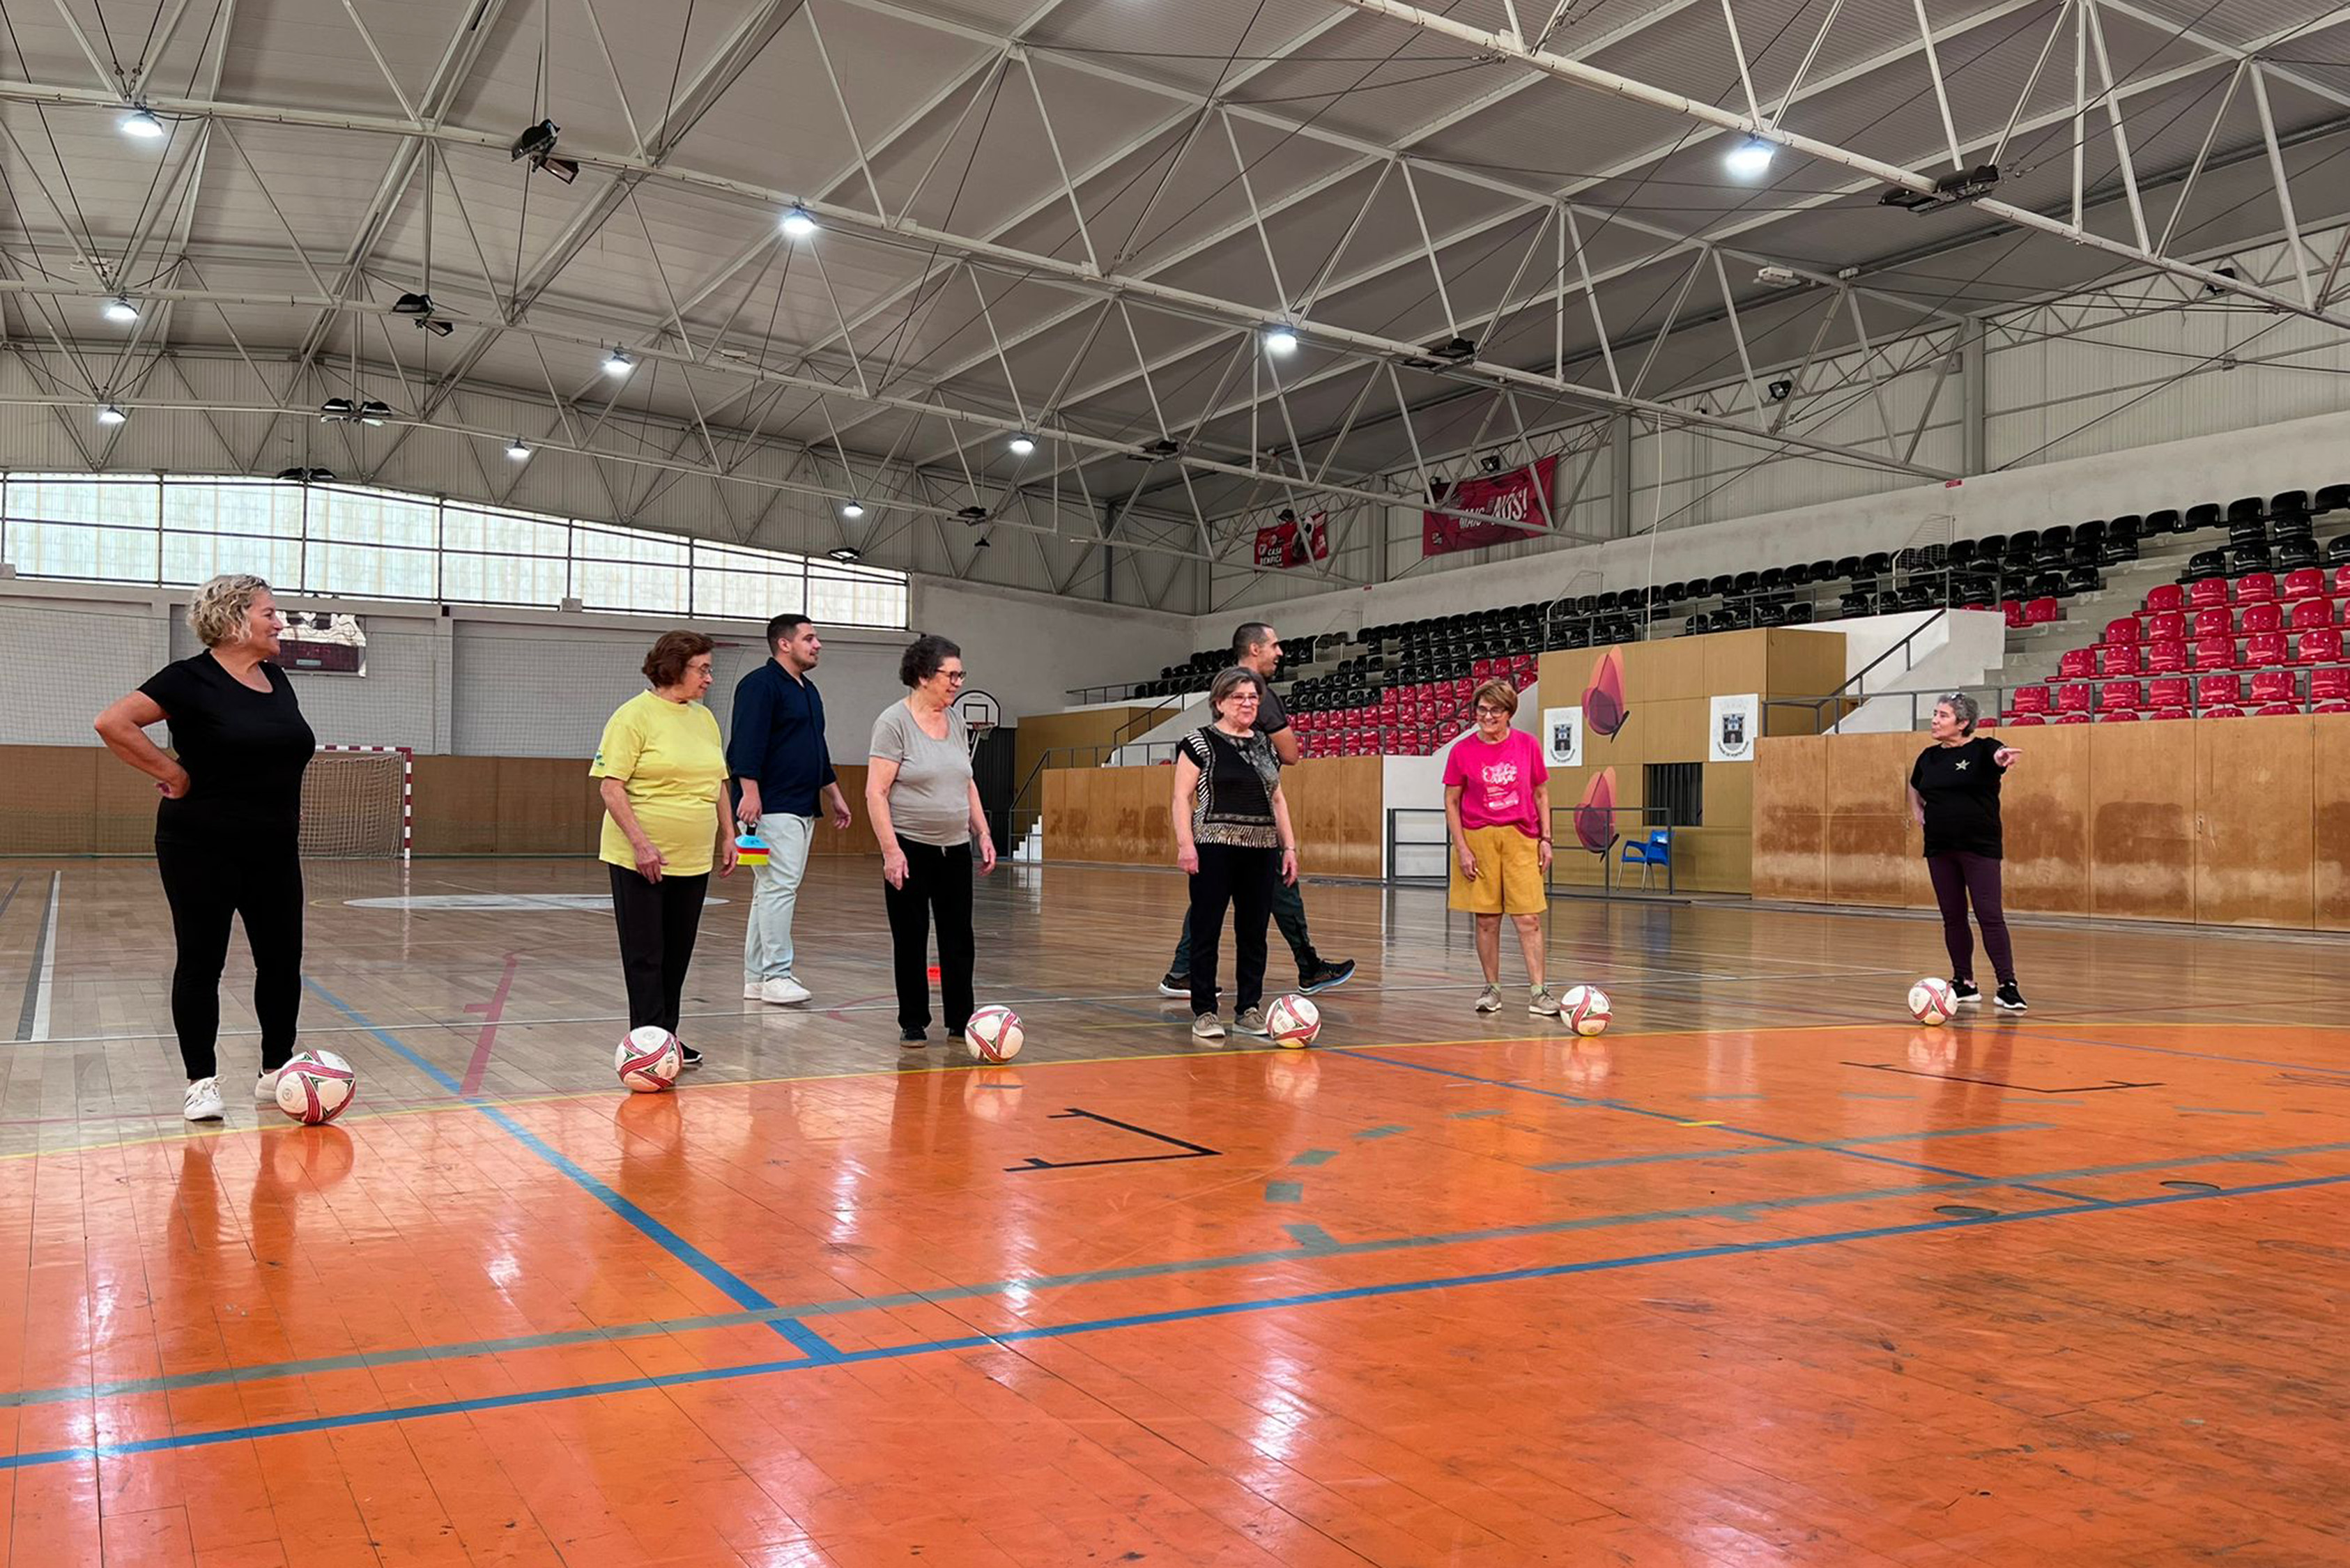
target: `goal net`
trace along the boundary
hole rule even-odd
[[[300,851],[305,859],[407,859],[411,846],[411,757],[407,748],[363,746],[328,746],[319,748],[303,780]]]

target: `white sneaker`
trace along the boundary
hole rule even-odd
[[[183,1117],[190,1122],[224,1120],[224,1111],[216,1075],[191,1082],[187,1086],[183,1099]]]
[[[755,980],[745,982],[743,992],[743,1000],[757,1002],[763,1000],[763,982]]]
[[[1498,1012],[1503,1004],[1499,987],[1488,985],[1482,992],[1475,1004],[1475,1011],[1480,1013],[1490,1013]]]
[[[254,1095],[255,1102],[261,1104],[276,1104],[279,1073],[278,1069],[260,1074],[256,1080]]]
[[[766,1003],[786,1005],[803,1002],[810,999],[812,993],[789,976],[764,981],[758,989],[759,999]]]

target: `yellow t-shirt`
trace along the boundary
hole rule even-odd
[[[665,857],[667,873],[687,876],[709,873],[713,867],[717,804],[729,774],[715,715],[700,702],[675,703],[647,691],[621,704],[608,721],[590,770],[591,777],[623,780],[630,806],[646,836]],[[627,836],[608,811],[602,829],[599,859],[633,868],[636,856]]]

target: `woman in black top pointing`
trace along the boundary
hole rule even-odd
[[[242,574],[214,576],[196,592],[187,619],[206,651],[167,665],[99,716],[94,726],[114,754],[155,779],[161,795],[155,841],[158,868],[171,909],[177,950],[171,998],[173,1023],[188,1079],[183,1109],[189,1121],[219,1120],[224,1111],[217,1078],[218,991],[234,917],[242,916],[255,967],[254,1005],[262,1031],[261,1069],[254,1097],[274,1101],[277,1074],[293,1054],[300,1002],[304,891],[298,846],[301,783],[316,745],[286,673],[275,662],[285,619],[263,579]],[[166,721],[176,759],[156,747],[143,730]]]
[[[2002,774],[2020,758],[2020,751],[1975,733],[1979,704],[1962,693],[1939,699],[1929,725],[1934,742],[1919,754],[1908,778],[1908,794],[1913,816],[1924,830],[1924,854],[1943,920],[1956,1000],[1979,1003],[1981,993],[1973,980],[1973,942],[1967,920],[1970,899],[1999,986],[1994,1002],[2002,1009],[2022,1012],[2027,1005],[2017,983],[2002,893],[2002,830],[1999,807]]]

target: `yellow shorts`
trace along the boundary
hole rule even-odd
[[[1512,826],[1495,826],[1465,830],[1464,837],[1479,868],[1474,881],[1463,877],[1456,853],[1451,870],[1449,906],[1455,910],[1487,915],[1541,915],[1547,909],[1547,888],[1540,863],[1537,841]]]

